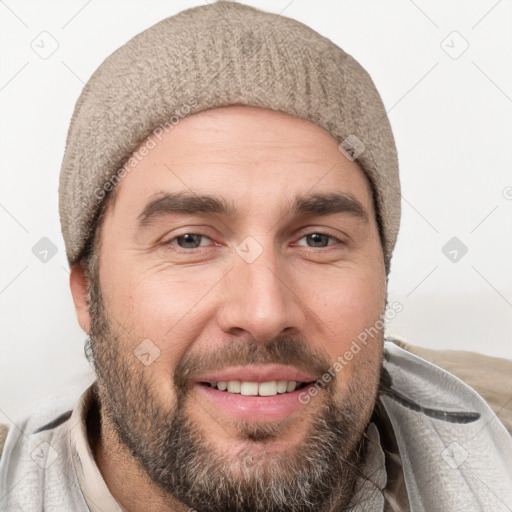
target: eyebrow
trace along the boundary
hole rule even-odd
[[[147,227],[160,218],[172,214],[187,214],[206,213],[232,217],[238,217],[241,211],[223,198],[206,195],[191,194],[183,192],[175,193],[162,193],[148,202],[137,218],[139,228]],[[314,194],[306,196],[298,196],[291,202],[290,213],[295,214],[303,214],[326,215],[341,213],[346,213],[368,222],[369,216],[366,210],[360,202],[350,195],[339,193],[328,193],[326,194]]]
[[[350,195],[338,193],[329,193],[327,194],[315,194],[307,196],[298,196],[293,204],[292,211],[297,214],[304,214],[327,215],[339,213],[347,213],[359,218],[365,222],[368,222],[369,218],[368,212],[359,201]]]
[[[138,216],[138,224],[140,228],[147,227],[157,219],[170,214],[176,213],[180,214],[191,213],[206,213],[236,217],[239,211],[223,199],[207,195],[199,195],[182,192],[176,193],[162,193],[152,200],[147,203],[143,210]]]

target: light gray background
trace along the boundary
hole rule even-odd
[[[390,301],[400,300],[404,309],[391,323],[389,332],[424,347],[462,349],[511,358],[512,304],[512,67],[512,1],[366,1],[286,0],[245,2],[302,21],[337,43],[369,71],[388,110],[398,147],[403,191],[403,220],[390,278]],[[104,0],[47,2],[0,0],[0,77],[0,221],[2,236],[0,284],[0,422],[18,421],[43,404],[62,400],[70,405],[93,378],[82,351],[85,337],[76,320],[68,284],[68,269],[59,225],[57,201],[58,177],[70,115],[84,83],[105,57],[143,29],[187,7],[200,4],[202,0],[141,2]],[[39,261],[31,249],[45,236],[56,246],[57,253],[46,262]],[[464,257],[457,246],[447,248],[458,261],[452,262],[441,250],[455,236],[469,249]],[[51,56],[44,53],[58,46]]]

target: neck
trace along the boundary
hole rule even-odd
[[[120,441],[112,423],[106,414],[102,405],[100,409],[100,426],[92,429],[93,435],[91,445],[97,465],[110,492],[123,512],[188,512],[190,508],[178,502],[165,493],[152,482],[129,451]]]

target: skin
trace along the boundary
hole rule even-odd
[[[316,354],[327,368],[349,349],[352,341],[384,313],[386,298],[386,275],[370,185],[357,163],[346,159],[329,133],[312,123],[285,114],[250,107],[230,106],[188,116],[168,134],[117,185],[115,201],[107,209],[100,237],[99,285],[116,352],[109,356],[124,363],[128,375],[147,384],[151,392],[146,399],[165,410],[173,410],[180,400],[180,391],[169,376],[186,357],[221,353],[230,345],[241,347],[245,344],[260,350],[283,335],[302,343],[307,364]],[[330,399],[340,404],[354,400],[358,415],[347,457],[364,432],[375,402],[382,359],[382,335],[372,339],[334,379],[328,389],[282,421],[254,422],[236,420],[214,406],[191,384],[182,398],[187,419],[200,430],[211,453],[228,457],[223,469],[235,479],[241,454],[262,453],[269,460],[283,461],[299,448],[316,417]],[[108,384],[100,386],[102,426],[95,452],[100,471],[114,497],[124,511],[186,510],[190,509],[154,483],[116,433],[114,412],[108,408]],[[165,192],[190,192],[222,198],[239,210],[237,216],[202,213],[172,214],[158,218],[140,230],[137,218],[149,202]],[[334,192],[345,194],[360,203],[367,215],[367,220],[347,211],[328,215],[291,213],[290,206],[296,196]],[[90,285],[81,265],[71,267],[71,288],[80,325],[89,334],[92,326],[88,297]],[[147,367],[133,356],[134,350],[147,338],[160,350],[159,356]],[[250,264],[235,249],[248,237],[255,239],[262,253]],[[199,248],[181,248],[177,237],[189,232],[205,235]],[[329,235],[325,247],[310,247],[313,232]],[[248,433],[269,434],[265,442],[248,441]],[[135,425],[142,431],[147,428],[141,421]],[[312,366],[316,376],[322,365]],[[264,468],[265,457],[256,463]]]

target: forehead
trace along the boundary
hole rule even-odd
[[[163,191],[175,192],[202,193],[221,197],[232,203],[239,202],[243,210],[265,198],[267,203],[283,201],[292,196],[312,193],[341,192],[357,198],[369,212],[373,211],[371,192],[368,180],[356,162],[348,160],[339,150],[337,141],[327,132],[311,122],[280,112],[245,106],[228,106],[198,113],[182,120],[168,132],[143,143],[134,154],[136,162],[120,181],[115,190],[116,201],[140,208],[149,198]]]

